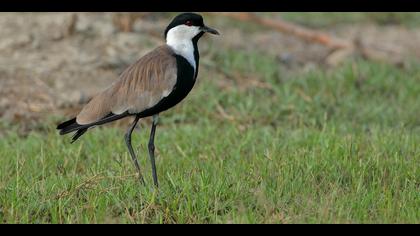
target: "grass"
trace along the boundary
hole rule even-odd
[[[376,25],[380,27],[383,26],[392,26],[391,25],[404,27],[409,29],[419,27],[420,25],[420,13],[416,12],[368,12],[370,13],[362,12],[277,12],[271,13],[266,12],[262,13],[256,13],[262,17],[275,19],[278,18],[313,29],[320,29],[324,31],[335,27],[348,26],[354,24],[367,24]],[[234,20],[213,17],[209,17],[205,20],[210,25],[217,25],[226,26],[228,25],[233,28],[239,29],[244,32],[250,33],[261,32],[262,27],[258,24],[248,23],[245,24],[242,22]],[[175,16],[177,14],[173,13],[169,15]]]
[[[370,13],[362,12],[311,12],[305,13],[293,12],[286,12],[280,14],[284,19],[295,22],[301,24],[313,27],[330,27],[335,25],[339,25],[359,23],[370,23],[382,25],[402,25],[410,27],[418,27],[420,20],[420,13],[414,12],[409,13],[405,12],[368,12]]]
[[[57,116],[46,127],[23,138],[11,130],[0,141],[0,221],[6,223],[420,223],[420,102],[420,67],[416,64],[403,69],[387,65],[363,61],[350,62],[335,69],[288,72],[267,56],[230,51],[215,53],[214,60],[227,73],[230,67],[243,72],[231,81],[231,86],[219,86],[217,82],[223,80],[223,74],[213,73],[212,77],[204,77],[185,102],[162,116],[156,139],[158,172],[161,186],[157,191],[153,189],[147,153],[149,126],[142,124],[133,139],[148,186],[141,186],[134,175],[135,171],[123,141],[124,130],[110,126],[93,130],[75,144],[69,145],[69,137],[59,137],[53,127]],[[247,86],[250,82],[250,75],[253,80],[267,83],[267,87]]]

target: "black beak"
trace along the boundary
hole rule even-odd
[[[212,34],[219,35],[220,35],[218,31],[207,26],[202,26],[200,29],[201,31]]]

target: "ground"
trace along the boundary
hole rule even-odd
[[[199,82],[187,99],[178,106],[162,115],[156,138],[158,175],[161,183],[159,190],[153,189],[147,153],[147,141],[150,127],[149,120],[143,121],[135,133],[133,142],[146,178],[147,187],[140,185],[123,141],[128,120],[93,130],[72,146],[68,137],[59,136],[54,128],[57,123],[73,116],[92,95],[109,85],[127,65],[162,42],[161,34],[172,14],[149,14],[136,21],[133,32],[123,32],[114,24],[116,13],[1,13],[0,26],[3,33],[0,42],[0,221],[8,223],[287,223],[420,223],[420,170],[420,104],[418,96],[420,88],[419,50],[416,43],[420,40],[419,14],[353,14],[289,13],[264,15],[268,17],[280,17],[345,38],[359,38],[368,44],[386,43],[401,52],[404,62],[397,65],[353,57],[336,66],[325,65],[325,58],[331,51],[320,45],[310,44],[269,29],[205,15],[208,24],[222,32],[222,37],[205,36],[200,43],[202,57]]]

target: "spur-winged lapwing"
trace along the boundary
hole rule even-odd
[[[154,152],[154,138],[159,114],[177,104],[186,97],[193,87],[197,77],[199,66],[199,53],[197,44],[199,39],[206,33],[219,34],[216,30],[204,25],[202,16],[192,13],[183,13],[174,18],[165,31],[166,44],[157,48],[144,56],[124,71],[117,80],[109,88],[93,97],[90,102],[86,105],[76,117],[61,124],[57,128],[62,135],[74,132],[72,143],[81,137],[88,129],[130,116],[135,117],[125,136],[125,141],[142,183],[145,183],[135,154],[131,144],[131,135],[139,120],[145,117],[153,116],[153,120],[148,147],[152,168],[154,185],[158,186]]]

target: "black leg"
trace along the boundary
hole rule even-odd
[[[137,159],[131,144],[131,137],[132,133],[138,122],[140,118],[141,117],[137,116],[136,117],[134,121],[128,130],[125,136],[125,141],[128,148],[130,154],[137,170],[140,180],[142,184],[145,184],[145,182],[143,177],[141,173],[140,167]]]
[[[151,131],[148,147],[150,160],[151,161],[153,176],[154,185],[157,187],[158,187],[158,181],[156,169],[155,159],[154,150],[155,152],[154,140],[156,128],[158,121],[158,115],[154,115],[153,117],[153,121]]]

